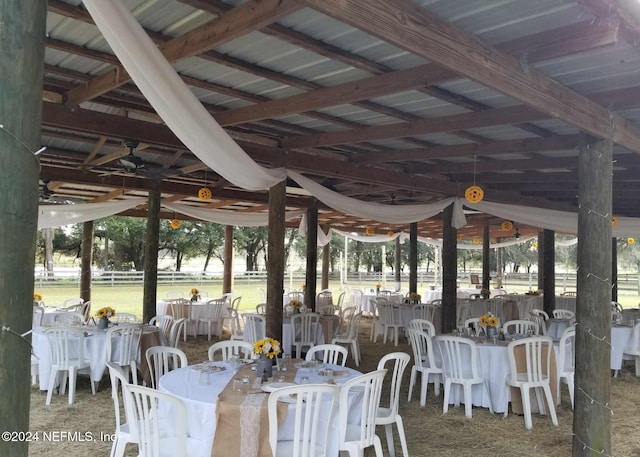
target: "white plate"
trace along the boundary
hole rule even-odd
[[[204,363],[192,366],[192,369],[196,371],[202,372],[217,373],[222,372],[226,370],[226,367],[217,365],[211,365],[206,362],[204,362]]]
[[[275,382],[263,385],[262,385],[261,389],[265,392],[272,392],[278,389],[284,388],[285,387],[296,386],[296,384],[295,383],[285,382]]]

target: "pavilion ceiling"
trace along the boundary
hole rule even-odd
[[[215,0],[127,0],[123,1],[205,107],[251,157],[267,167],[283,166],[301,172],[335,191],[362,200],[393,204],[423,203],[462,194],[473,182],[483,187],[487,200],[577,211],[578,147],[582,133],[614,140],[613,208],[616,215],[640,217],[637,193],[640,164],[640,37],[634,17],[640,17],[640,4],[613,0],[508,0],[504,2],[427,0],[275,0],[222,2]],[[126,74],[79,0],[49,0],[43,98],[41,173],[42,183],[59,196],[98,202],[144,195],[151,188],[159,185],[164,198],[196,205],[240,211],[264,211],[268,194],[237,189],[207,167],[172,134]],[[379,233],[405,228],[349,216],[320,205],[319,223],[349,231],[372,227]],[[123,142],[129,138],[141,142],[134,152],[156,171],[161,181],[123,173],[117,159],[129,153]],[[466,237],[481,235],[484,222],[489,220],[493,238],[513,236],[500,231],[500,219],[474,214],[461,232]],[[291,209],[308,207],[313,199],[290,183],[287,203]],[[420,222],[420,235],[440,236],[440,219]],[[206,184],[215,194],[210,202],[199,202],[196,190]],[[537,231],[533,227],[521,227],[522,236]],[[143,208],[130,214],[145,215]]]

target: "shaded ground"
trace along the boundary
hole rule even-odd
[[[426,408],[419,407],[418,388],[414,392],[412,402],[406,402],[410,368],[405,373],[400,408],[404,421],[410,455],[414,457],[433,456],[477,457],[514,456],[566,456],[571,454],[571,433],[573,417],[566,388],[562,390],[562,403],[558,409],[559,427],[554,427],[547,417],[533,415],[533,430],[526,431],[522,417],[511,415],[505,419],[501,414],[492,415],[485,409],[474,408],[472,420],[465,419],[463,408],[451,408],[447,415],[442,415],[442,396],[436,398],[429,388]],[[114,413],[108,376],[106,374],[97,393],[92,397],[87,378],[79,378],[75,405],[67,406],[67,397],[54,396],[51,406],[45,406],[46,393],[33,388],[31,398],[31,431],[91,432],[94,442],[71,442],[61,437],[55,442],[39,442],[30,444],[30,456],[53,456],[64,455],[68,457],[109,456],[109,441],[100,441],[101,434],[111,434],[114,427]],[[612,380],[612,426],[613,456],[640,456],[640,442],[637,431],[640,427],[640,379],[634,377],[633,369],[630,365],[623,371],[621,376]],[[392,344],[369,343],[369,321],[363,320],[360,338],[364,361],[359,370],[372,371],[383,354],[397,350],[410,353],[410,348],[404,339],[396,349]],[[201,335],[197,340],[191,339],[180,346],[187,354],[190,364],[206,360],[209,342]],[[136,456],[137,448],[130,445],[126,456]],[[378,431],[386,448],[383,428]],[[396,455],[402,455],[396,438]],[[371,448],[366,456],[375,455]]]

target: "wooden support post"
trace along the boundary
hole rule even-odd
[[[409,293],[417,293],[417,270],[418,264],[417,241],[417,223],[410,223],[410,238],[409,243],[410,241],[409,249],[410,247],[409,260],[410,273],[409,276]]]
[[[543,293],[544,311],[551,316],[552,313],[555,308],[555,231],[544,229],[544,257],[543,262],[544,266]]]
[[[0,1],[0,122],[3,126],[0,130],[0,213],[2,217],[0,228],[0,325],[0,412],[3,432],[29,432],[29,409],[31,393],[30,378],[30,343],[18,336],[32,328],[32,314],[38,209],[38,186],[39,164],[34,152],[40,148],[40,136],[41,118],[45,27],[47,11],[47,3],[38,0]],[[2,439],[0,443],[0,455],[4,457],[28,456],[28,440],[15,440]]]
[[[611,436],[610,432],[611,412],[610,386],[611,382],[610,360],[611,354],[610,304],[611,294],[611,246],[612,232],[611,223],[612,201],[612,144],[610,140],[596,140],[585,135],[578,158],[578,230],[577,281],[576,325],[575,404],[573,419],[573,439],[572,456],[611,455]]]
[[[321,289],[324,290],[329,288],[329,279],[330,257],[330,243],[328,243],[322,247],[322,254],[321,277]],[[322,228],[325,233],[329,233],[329,225]]]
[[[159,243],[161,195],[159,185],[149,190],[148,197],[148,207],[144,259],[144,272],[143,313],[143,321],[147,322],[156,315],[157,291],[158,255]]]
[[[93,243],[94,235],[94,221],[88,221],[83,223],[83,236],[81,248],[81,264],[80,287],[80,296],[85,302],[91,300],[91,287],[92,273],[91,269],[92,263]]]
[[[284,247],[285,225],[286,191],[286,181],[284,180],[269,189],[269,215],[268,238],[267,275],[267,295],[266,318],[266,335],[282,342],[283,296],[284,291],[283,287],[284,281],[285,259]]]
[[[611,246],[612,246],[611,251],[612,258],[611,267],[611,300],[617,302],[618,300],[618,278],[617,255],[617,238],[613,236]]]
[[[317,282],[317,262],[318,258],[317,243],[317,232],[318,220],[317,201],[307,209],[306,264],[305,291],[304,305],[315,311],[316,290]]]
[[[443,235],[442,258],[442,324],[441,333],[448,333],[457,327],[457,303],[456,299],[457,295],[457,229],[452,226],[453,204],[443,210]]]
[[[545,273],[544,269],[545,265],[544,259],[545,251],[544,247],[546,242],[545,237],[545,230],[538,232],[538,273],[537,290],[544,290],[544,277]]]
[[[395,290],[401,290],[401,259],[402,253],[400,241],[400,237],[395,238],[395,245],[394,268],[394,272]]]
[[[232,292],[233,286],[233,251],[234,231],[234,227],[226,224],[225,229],[224,252],[223,254],[224,258],[223,285],[223,293],[228,293]]]
[[[490,264],[491,257],[490,254],[490,230],[489,221],[487,220],[484,225],[483,230],[482,271],[482,288],[485,289],[490,290],[490,269],[491,271]]]

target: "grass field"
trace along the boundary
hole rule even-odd
[[[94,285],[92,289],[92,308],[94,312],[101,307],[106,306],[114,307],[116,311],[132,313],[141,318],[142,314],[143,289],[142,285],[130,285],[116,286]],[[75,285],[38,286],[35,291],[41,294],[47,306],[61,306],[65,299],[79,297],[79,287]],[[259,288],[266,290],[266,283],[262,282],[242,283],[238,282],[234,286],[234,296],[241,296],[240,310],[253,311],[260,300]],[[192,285],[188,284],[162,285],[158,287],[157,297],[159,300],[163,299],[168,291],[179,290],[187,296]],[[619,301],[625,308],[638,306],[640,299],[636,293],[624,290],[619,296]],[[213,284],[205,286],[196,286],[202,290],[206,290],[212,299],[222,295],[222,284]],[[510,284],[506,286],[508,292],[523,293],[529,290],[528,284]],[[376,284],[370,281],[369,283],[349,284],[350,287],[372,287]],[[330,284],[330,288],[335,292],[341,288],[338,281]],[[418,289],[419,293],[428,288],[429,284],[419,284]],[[402,287],[408,288],[408,284],[402,284]]]

